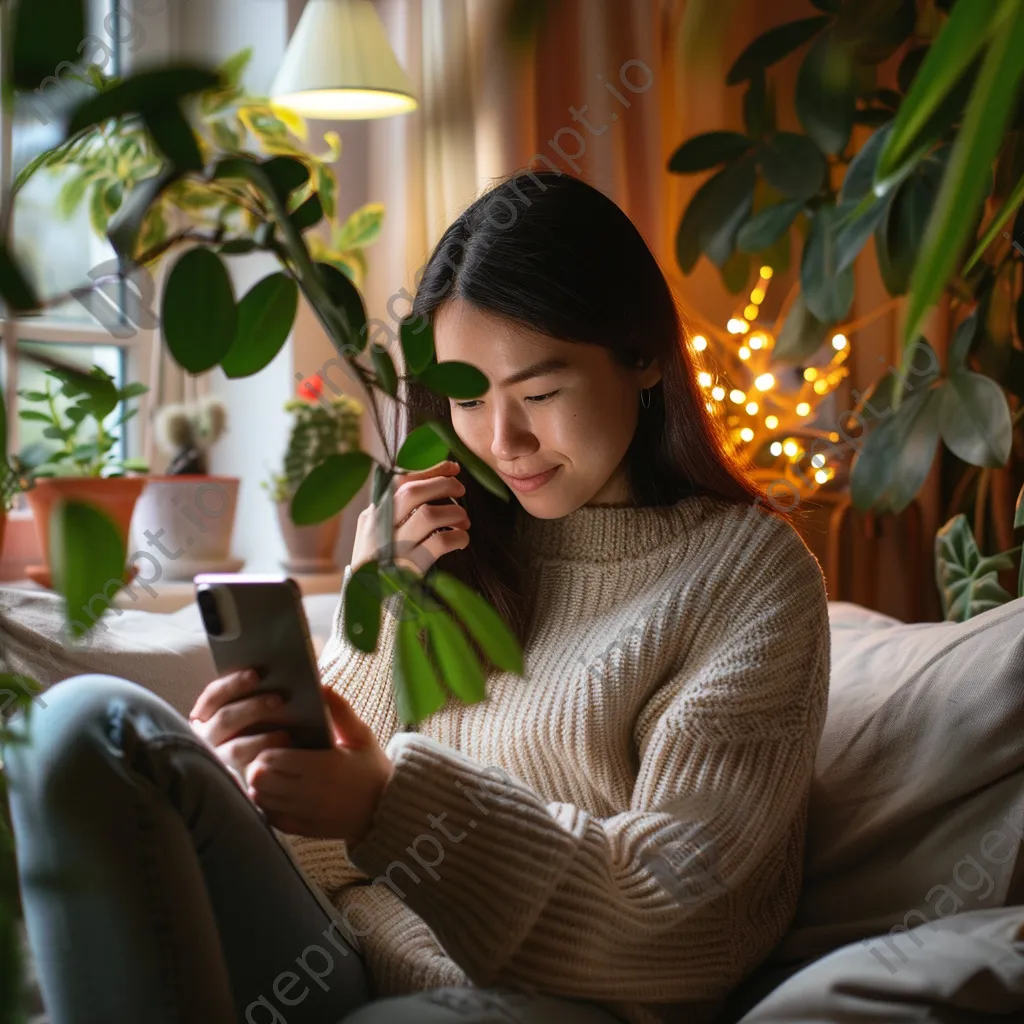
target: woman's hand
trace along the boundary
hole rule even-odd
[[[281,696],[274,694],[253,694],[260,680],[254,670],[243,670],[214,680],[202,691],[190,713],[189,720],[194,731],[210,743],[223,763],[241,774],[247,766],[260,752],[273,748],[286,747],[290,744],[290,734],[284,729],[275,729],[275,716],[284,705]]]
[[[461,497],[467,490],[456,477],[461,467],[454,461],[445,461],[427,469],[403,474],[402,481],[395,489],[393,502],[394,512],[396,561],[406,562],[421,576],[441,555],[468,546],[470,521],[467,512],[460,505],[450,502],[439,505],[425,504],[431,501]],[[372,503],[359,515],[351,562],[352,572],[377,557],[378,507]]]
[[[251,761],[244,773],[250,799],[263,810],[270,825],[289,834],[344,840],[351,847],[357,844],[367,832],[381,795],[394,772],[394,766],[378,743],[371,729],[360,719],[347,701],[329,687],[322,687],[322,693],[330,711],[334,729],[335,746],[332,750],[286,749],[266,748]]]

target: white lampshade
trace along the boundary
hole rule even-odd
[[[415,110],[418,105],[407,76],[399,64],[388,42],[382,22],[370,0],[308,0],[288,47],[271,91],[271,100],[307,117],[331,119],[362,119],[386,117]]]

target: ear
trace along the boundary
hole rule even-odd
[[[643,368],[639,379],[641,388],[650,388],[659,382],[662,378],[662,372],[657,360],[653,359],[650,364]]]

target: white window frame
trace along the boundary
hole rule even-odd
[[[18,372],[17,349],[22,342],[57,343],[71,345],[117,347],[122,353],[125,382],[139,381],[152,390],[138,399],[139,414],[123,427],[127,457],[141,457],[145,449],[146,425],[149,421],[160,352],[159,327],[148,329],[138,328],[131,337],[115,337],[91,317],[83,313],[83,321],[77,322],[43,316],[24,319],[0,316],[0,349],[3,355],[5,401],[7,407],[9,451],[17,451],[19,422],[17,388]],[[7,109],[0,109],[0,194],[9,197],[13,174],[13,120]],[[133,61],[130,47],[121,47],[112,72],[123,74],[130,72]],[[135,10],[134,0],[102,0],[110,3],[112,9],[122,14]],[[157,275],[152,310],[157,313],[161,274]],[[12,233],[17,231],[16,218],[12,218]],[[15,515],[24,500],[18,496]]]

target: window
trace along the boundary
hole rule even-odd
[[[61,217],[59,209],[65,184],[76,176],[71,168],[61,173],[40,169],[19,193],[13,207],[12,234],[14,252],[44,297],[67,295],[67,299],[37,317],[2,320],[3,379],[8,407],[9,447],[15,454],[43,441],[41,424],[19,419],[18,412],[26,405],[17,390],[42,390],[45,368],[54,361],[85,370],[96,363],[112,374],[120,386],[132,379],[148,384],[154,332],[137,328],[124,316],[125,302],[119,302],[116,281],[87,297],[73,298],[70,292],[117,268],[113,248],[91,226],[88,200],[81,202],[73,216]],[[62,142],[60,120],[53,116],[53,101],[87,88],[69,77],[67,70],[55,69],[55,76],[40,85],[34,96],[23,96],[14,115],[0,111],[0,187],[6,192],[21,170],[38,155]],[[122,0],[88,0],[90,44],[82,46],[83,59],[103,65],[106,74],[123,74],[120,23]],[[121,438],[121,458],[141,455],[139,416],[128,423]],[[123,410],[114,410],[109,421],[112,425]]]

